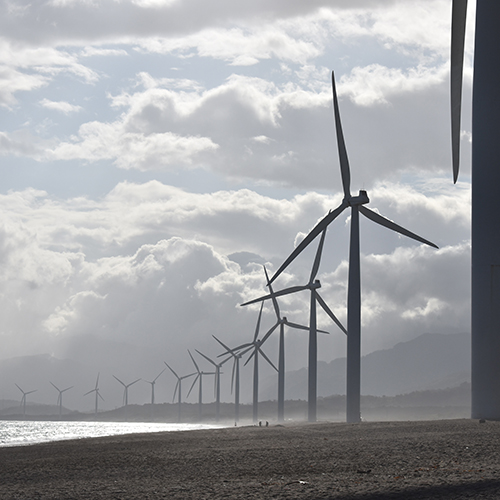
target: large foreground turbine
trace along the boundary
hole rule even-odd
[[[337,141],[344,195],[344,199],[339,207],[332,211],[321,220],[296,248],[274,275],[270,282],[275,280],[281,273],[295,258],[347,208],[351,208],[351,224],[347,307],[348,311],[347,330],[347,380],[346,393],[347,413],[346,417],[348,422],[359,422],[361,418],[360,411],[360,386],[361,380],[360,369],[361,347],[361,292],[360,273],[359,218],[360,213],[372,221],[387,228],[420,242],[438,248],[435,244],[407,230],[364,206],[370,201],[365,190],[360,190],[358,196],[352,196],[350,188],[350,168],[342,128],[334,75],[332,71],[332,84],[334,113],[337,136]]]
[[[472,350],[472,418],[500,419],[500,230],[500,198],[498,192],[500,182],[500,0],[477,0],[475,39],[472,130],[472,268],[471,344]],[[453,172],[456,181],[459,169],[460,131],[460,111],[462,87],[462,76],[467,0],[454,0],[452,16],[451,83]]]

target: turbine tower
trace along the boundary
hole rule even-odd
[[[34,390],[25,392],[19,385],[15,384],[16,386],[22,393],[23,394],[20,405],[24,406],[23,407],[23,417],[25,417],[26,413],[26,396],[37,391],[38,390]]]
[[[235,349],[231,349],[223,343],[223,342],[213,335],[214,339],[227,351],[217,357],[220,357],[229,354],[234,358],[231,381],[231,394],[234,387],[235,399],[234,405],[235,407],[235,424],[239,423],[239,412],[240,390],[240,379],[239,364],[242,354]]]
[[[59,416],[60,420],[62,416],[62,394],[73,387],[74,386],[69,387],[65,389],[61,390],[54,384],[51,381],[50,383],[59,393],[57,401],[57,405],[59,405]]]
[[[208,375],[215,375],[217,372],[204,372],[200,370],[190,351],[188,350],[189,355],[192,361],[195,366],[197,373],[192,385],[187,395],[188,398],[197,381],[199,382],[199,398],[198,400],[199,416],[200,421],[202,418],[203,393],[203,383],[202,385],[203,380],[203,376]]]
[[[220,377],[221,373],[220,370],[223,364],[231,359],[231,356],[224,359],[219,363],[217,363],[207,356],[201,352],[199,350],[195,349],[198,353],[213,365],[214,365],[215,369],[214,389],[216,400],[215,404],[216,410],[216,422],[220,421]]]
[[[350,188],[350,168],[342,128],[334,75],[332,71],[332,82],[334,115],[337,134],[337,141],[344,196],[342,204],[324,217],[312,230],[296,248],[271,278],[272,283],[294,259],[347,208],[351,208],[351,217],[347,309],[347,382],[346,391],[347,409],[346,416],[347,422],[357,422],[361,421],[360,406],[360,396],[361,374],[360,369],[361,347],[361,299],[359,217],[360,213],[373,222],[427,245],[438,248],[435,244],[405,229],[366,207],[370,200],[366,191],[360,190],[358,196],[352,196]]]
[[[175,387],[172,402],[176,401],[174,400],[178,390],[178,422],[181,423],[181,400],[182,396],[181,392],[182,388],[182,380],[183,380],[192,376],[196,375],[196,373],[192,373],[188,375],[182,376],[178,376],[176,372],[165,362],[164,361],[165,364],[170,370],[177,379],[177,383]]]
[[[84,394],[84,396],[89,394],[93,392],[95,392],[95,416],[97,416],[98,412],[98,398],[101,398],[104,402],[104,398],[100,394],[98,385],[100,373],[98,373],[96,381],[95,388],[91,390]]]
[[[258,365],[259,357],[259,353],[277,372],[278,370],[267,356],[262,350],[261,347],[264,341],[258,339],[260,328],[261,319],[263,306],[263,302],[262,302],[255,331],[254,337],[252,342],[243,344],[235,348],[234,350],[241,350],[241,356],[253,349],[253,351],[244,365],[245,367],[252,358],[254,358],[253,377],[253,423],[258,422],[258,401],[259,369]]]
[[[471,324],[472,418],[500,420],[500,231],[500,198],[497,191],[500,185],[500,101],[499,97],[500,81],[500,2],[496,0],[476,0],[476,16],[472,118],[472,287]],[[459,174],[460,128],[464,47],[467,7],[467,0],[454,0],[452,11],[451,75],[451,95],[453,176],[455,183]]]
[[[253,300],[241,305],[246,305],[271,298],[277,319],[275,324],[266,334],[263,338],[263,343],[280,325],[278,375],[278,421],[284,421],[285,380],[285,363],[284,332],[285,326],[297,329],[309,331],[309,353],[308,376],[308,421],[316,421],[317,413],[317,332],[328,334],[328,332],[317,329],[316,302],[318,302],[325,311],[344,333],[348,333],[316,290],[321,286],[319,281],[315,279],[319,267],[325,232],[320,240],[309,282],[305,285],[288,288],[274,293],[265,265],[264,269],[267,283],[271,293],[263,297]],[[298,292],[303,290],[309,290],[311,294],[310,321],[309,327],[290,322],[285,317],[281,317],[277,297]]]

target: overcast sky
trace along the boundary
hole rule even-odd
[[[438,251],[361,220],[363,354],[427,333],[469,332],[470,230],[470,105],[473,22],[468,25],[462,144],[463,166],[459,184],[452,185],[449,104],[450,0],[310,0],[227,0],[0,0],[0,206],[1,210],[0,313],[1,358],[49,352],[59,357],[77,357],[82,337],[93,335],[93,342],[125,342],[149,350],[181,371],[189,369],[186,348],[219,354],[212,333],[232,345],[252,339],[258,309],[238,307],[241,302],[266,293],[262,263],[275,271],[309,229],[342,199],[332,108],[331,71],[335,70],[345,137],[351,165],[352,190],[367,189],[371,208],[439,245]],[[349,219],[347,210],[329,229],[319,277],[325,299],[345,324]],[[319,325],[332,333],[320,341],[320,358],[327,361],[345,355],[345,337],[322,315]],[[310,249],[276,283],[276,288],[307,282],[315,248]],[[287,343],[289,368],[307,364],[307,340],[294,332]],[[290,320],[307,324],[308,294],[279,303]],[[272,309],[265,309],[262,330],[267,330],[274,322]],[[152,379],[156,365],[149,372],[129,375]],[[267,348],[275,354],[275,338]]]

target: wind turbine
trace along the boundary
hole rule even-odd
[[[315,279],[319,268],[321,256],[326,230],[324,229],[318,248],[309,281],[306,285],[291,287],[274,293],[266,268],[264,267],[267,283],[271,293],[263,297],[248,302],[241,305],[246,305],[272,298],[277,319],[276,323],[266,334],[263,338],[264,343],[279,325],[280,327],[278,373],[278,421],[284,421],[285,363],[284,340],[284,326],[309,331],[309,352],[308,375],[308,421],[316,421],[317,411],[317,332],[328,333],[317,329],[317,313],[316,303],[319,303],[324,310],[343,332],[348,333],[317,291],[321,286],[320,281]],[[309,327],[289,322],[286,317],[281,317],[277,297],[298,292],[309,289],[311,295],[310,302],[310,316]]]
[[[197,352],[214,366],[216,371],[215,372],[214,386],[216,399],[216,421],[218,422],[220,418],[220,376],[221,374],[220,369],[224,363],[230,360],[231,356],[224,359],[219,363],[217,363],[203,353],[196,349],[196,353]],[[201,379],[200,382],[201,385]]]
[[[234,404],[235,408],[235,424],[239,422],[239,411],[240,389],[240,379],[239,364],[242,354],[234,349],[231,349],[223,343],[223,342],[213,335],[214,339],[227,351],[217,357],[220,357],[229,354],[234,358],[231,381],[231,392],[233,392],[233,386],[235,391],[235,400]]]
[[[144,381],[151,384],[152,391],[151,396],[151,405],[154,405],[155,403],[155,385],[156,381],[163,373],[166,369],[165,367],[153,380],[154,381]]]
[[[23,395],[21,400],[21,404],[23,407],[23,417],[25,417],[26,411],[26,396],[37,391],[38,390],[34,390],[25,392],[19,385],[15,384],[17,388],[21,391]]]
[[[344,197],[341,205],[326,215],[312,230],[296,248],[271,278],[272,283],[294,259],[347,208],[351,208],[351,225],[349,259],[347,310],[347,385],[346,389],[347,411],[346,422],[359,422],[361,418],[360,411],[360,386],[361,326],[361,293],[360,270],[359,225],[359,217],[360,213],[372,221],[380,225],[425,244],[437,248],[435,244],[407,230],[366,207],[370,200],[366,191],[360,190],[358,196],[352,196],[350,188],[350,168],[342,128],[334,75],[332,71],[332,82],[334,115],[337,134],[337,140]]]
[[[140,378],[128,384],[126,384],[117,377],[114,374],[113,376],[124,388],[123,400],[123,404],[126,408],[128,405],[128,391],[129,387],[141,380]]]
[[[203,380],[203,376],[208,375],[215,375],[217,372],[205,372],[200,370],[194,358],[189,350],[188,351],[189,355],[195,366],[197,373],[192,385],[188,392],[187,397],[189,396],[197,381],[198,381],[199,385],[199,397],[198,402],[199,414],[199,418],[201,421],[202,417],[203,391],[202,392],[203,383],[202,385]]]
[[[61,390],[54,384],[51,381],[50,383],[59,393],[57,401],[57,403],[59,406],[59,418],[61,418],[62,414],[62,394],[73,387],[74,386],[69,387],[65,389]]]
[[[100,373],[98,373],[96,381],[95,388],[91,390],[84,394],[84,396],[89,394],[93,392],[95,392],[95,414],[97,417],[98,411],[98,398],[101,398],[104,402],[104,398],[100,394],[98,385]]]
[[[251,350],[254,350],[244,365],[248,364],[252,357],[254,358],[253,377],[253,422],[256,423],[258,419],[258,386],[259,382],[258,363],[259,353],[277,372],[278,370],[267,356],[262,350],[261,347],[264,342],[265,341],[257,339],[259,334],[262,312],[264,303],[262,302],[257,322],[253,341],[248,343],[243,344],[235,348],[234,350],[242,350],[241,354],[243,355]]]
[[[172,402],[173,400],[174,402],[177,391],[178,391],[178,421],[180,424],[181,420],[181,398],[182,380],[183,380],[190,377],[194,375],[196,375],[196,373],[192,373],[188,375],[182,376],[178,376],[176,372],[165,362],[164,362],[166,366],[167,366],[177,379],[177,384],[176,384],[174,392]]]
[[[500,185],[500,101],[499,97],[500,81],[500,2],[496,0],[477,0],[474,59],[472,131],[472,263],[471,326],[472,418],[500,420],[500,417],[500,296],[500,198],[497,191]],[[451,79],[451,105],[453,176],[455,183],[458,177],[460,158],[460,128],[464,48],[467,7],[467,0],[454,0],[452,10]]]

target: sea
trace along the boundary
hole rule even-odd
[[[127,422],[97,422],[33,421],[0,421],[0,447],[19,446],[55,441],[128,434],[139,433],[181,431],[217,428],[223,427],[219,425],[189,424],[155,423]]]

